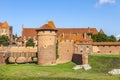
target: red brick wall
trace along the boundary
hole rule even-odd
[[[95,45],[97,46],[93,46],[93,54],[120,54],[120,46],[116,46],[118,45],[115,46],[111,46],[113,45],[109,46],[110,45],[103,46],[97,45],[99,46]]]
[[[58,41],[58,53],[59,57],[56,62],[57,63],[64,63],[72,61],[72,57],[74,52],[74,42],[69,40],[63,41],[65,40],[61,41]]]

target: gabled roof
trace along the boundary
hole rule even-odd
[[[101,28],[99,32],[102,34],[104,34],[104,32]]]
[[[30,36],[32,38],[37,36],[37,34],[36,29],[38,28],[23,28],[22,33],[22,38],[23,40],[24,36],[25,36],[27,40]]]
[[[75,40],[80,41],[87,41],[92,40],[87,34],[86,36],[86,40],[83,35],[84,34],[76,34],[78,35],[74,34],[62,34],[58,36],[58,39],[61,40],[73,40],[77,41]]]
[[[9,26],[7,22],[4,22],[3,25],[3,27],[8,27]]]
[[[96,28],[57,28],[58,32],[58,34],[66,33],[64,34],[76,33],[80,34],[87,33],[92,32],[90,33],[97,34],[98,32]]]
[[[77,41],[79,39],[83,40],[83,35],[85,32],[87,33],[88,32],[88,28],[57,28],[58,31],[58,35],[61,40],[61,34],[65,34],[65,39],[69,38],[69,39],[73,39],[73,38],[76,39],[77,38]],[[48,25],[48,24],[44,24],[41,28],[23,28],[23,31],[22,31],[22,37],[26,36],[27,39],[28,37],[34,37],[34,36],[37,36],[37,33],[36,30],[43,29],[44,30],[44,29],[49,29],[49,30],[54,28],[51,28],[51,26]],[[96,28],[90,28],[90,30],[93,34],[97,34],[98,32]],[[76,36],[74,37],[74,34],[76,34],[77,33],[77,37]],[[72,35],[71,37],[70,35]],[[89,37],[87,39],[89,39]],[[78,38],[77,37],[78,37]]]
[[[0,27],[8,27],[9,26],[7,22],[1,23],[0,21]]]

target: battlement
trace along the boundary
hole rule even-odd
[[[40,36],[45,35],[43,36],[48,35],[50,36],[51,35],[56,35],[56,31],[40,31],[39,30],[38,35],[42,35]]]

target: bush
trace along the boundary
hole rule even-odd
[[[32,38],[31,38],[27,41],[26,46],[30,46],[34,47],[35,44]]]

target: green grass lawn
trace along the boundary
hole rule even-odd
[[[109,76],[108,71],[115,68],[120,68],[120,55],[89,55],[89,63],[92,67],[92,69],[88,71],[82,70],[84,69],[78,70],[72,70],[72,68],[77,64],[72,63],[72,62],[64,64],[61,64],[53,66],[40,66],[34,63],[30,64],[13,64],[1,65],[0,68],[0,80],[120,80],[120,75],[110,75]]]

